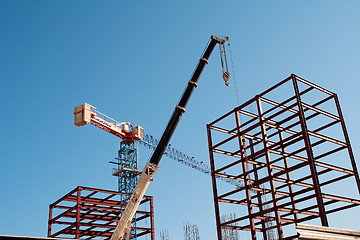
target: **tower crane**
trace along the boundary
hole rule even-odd
[[[89,124],[93,125],[122,139],[120,143],[129,145],[135,142],[137,142],[148,149],[155,150],[160,141],[151,135],[146,133],[142,127],[137,125],[133,126],[131,123],[125,122],[121,123],[98,111],[97,108],[87,103],[84,103],[74,108],[74,125],[79,126],[83,126]],[[181,151],[174,148],[169,145],[164,153],[165,156],[187,166],[206,174],[210,174],[211,170],[209,166],[194,159]],[[238,187],[244,187],[241,181],[234,179],[216,176],[219,179],[229,183]],[[112,174],[117,176],[117,171]]]
[[[229,39],[227,37],[219,38],[212,35],[208,44],[205,50],[200,58],[196,68],[191,77],[184,92],[175,108],[173,113],[162,136],[151,157],[141,173],[133,193],[127,204],[125,209],[111,238],[111,240],[117,240],[125,238],[128,236],[131,230],[131,222],[140,203],[154,175],[158,170],[159,163],[180,120],[182,115],[185,111],[186,106],[194,90],[197,86],[197,83],[203,70],[204,69],[213,50],[217,44],[222,45]],[[75,108],[75,122],[80,126],[91,123],[107,131],[122,138],[125,141],[133,141],[135,138],[139,140],[143,138],[143,129],[137,125],[132,129],[128,124],[124,123],[120,124],[107,125],[108,121],[102,121],[102,119],[94,115],[93,119],[93,123],[91,121],[91,111],[85,111],[86,107],[81,105]]]

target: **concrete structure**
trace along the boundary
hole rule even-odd
[[[360,231],[348,230],[343,229],[326,227],[318,226],[303,224],[298,224],[296,228],[299,235],[299,236],[298,240],[351,240],[360,239]]]

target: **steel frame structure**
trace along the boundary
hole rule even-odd
[[[118,221],[122,210],[125,206],[118,200],[121,193],[114,191],[78,186],[67,194],[49,206],[48,237],[63,237],[81,239],[79,238],[94,239],[110,239]],[[154,223],[153,196],[144,196],[141,206],[150,208],[143,210],[138,210],[136,219],[137,223],[137,237],[141,237],[149,234],[151,240],[155,240]],[[144,225],[149,221],[150,227]]]
[[[296,239],[295,224],[311,220],[319,223],[323,226],[329,226],[327,214],[333,213],[360,205],[360,181],[352,149],[337,95],[296,75],[292,75],[207,125],[208,140],[218,240],[222,239],[222,229],[233,229],[250,231],[251,239]],[[220,186],[216,177],[222,177],[242,181],[245,186],[238,188],[229,188],[225,186]],[[221,215],[226,211],[245,208],[246,213],[234,219],[221,222]]]

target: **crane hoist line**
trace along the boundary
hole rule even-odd
[[[220,38],[212,35],[208,44],[199,60],[194,72],[188,82],[184,92],[175,108],[169,121],[150,159],[144,168],[138,180],[134,191],[118,223],[116,228],[111,237],[111,240],[116,240],[125,239],[129,236],[131,229],[131,222],[142,199],[154,175],[159,169],[158,165],[182,116],[193,92],[196,87],[201,74],[208,62],[208,60],[217,44],[222,45],[228,40],[228,37]],[[107,124],[100,120],[102,118],[99,117],[92,121],[91,116],[80,116],[84,113],[80,107],[77,111],[79,115],[79,119],[87,119],[84,121],[79,121],[79,127],[90,122],[94,125],[104,129],[105,131],[109,131],[125,140],[130,140],[143,137],[143,129],[138,126],[133,129],[127,127],[126,123],[118,125],[116,124],[108,126]]]

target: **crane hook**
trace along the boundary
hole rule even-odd
[[[221,61],[222,71],[223,75],[222,75],[224,82],[225,80],[225,85],[227,86],[231,85],[229,83],[230,75],[228,70],[227,57],[226,59],[225,45],[223,44],[219,44],[220,53],[220,57]]]
[[[230,85],[229,82],[230,75],[229,72],[224,72],[222,76],[225,82],[225,85],[228,86]]]

